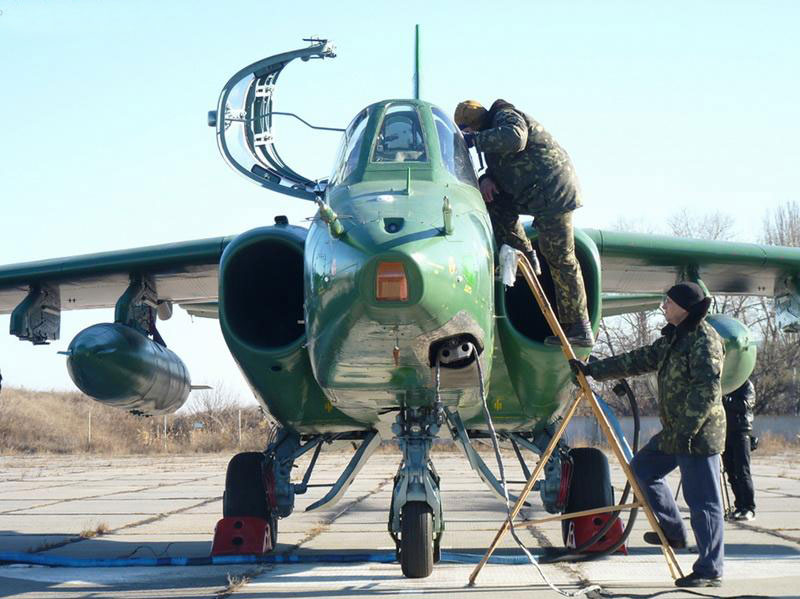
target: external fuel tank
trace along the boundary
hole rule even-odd
[[[721,384],[723,394],[730,393],[742,385],[751,374],[755,366],[757,350],[755,340],[749,328],[737,319],[723,314],[708,315],[707,320],[723,339],[725,354]]]
[[[181,407],[187,398],[191,388],[189,372],[183,362],[174,352],[150,339],[132,327],[115,323],[101,323],[89,327],[78,333],[69,345],[67,367],[72,380],[81,391],[99,402],[119,408],[148,415],[170,413]]]

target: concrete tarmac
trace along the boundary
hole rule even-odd
[[[221,515],[221,499],[228,456],[193,455],[160,457],[32,456],[0,457],[0,551],[22,551],[57,556],[99,558],[208,555],[214,524]],[[82,568],[0,565],[0,596],[32,599],[131,598],[394,597],[554,598],[560,596],[533,566],[488,564],[472,589],[465,586],[474,564],[441,562],[428,579],[412,580],[402,577],[399,564],[287,564],[252,566]],[[758,508],[755,522],[726,524],[726,572],[721,589],[676,590],[659,549],[641,542],[648,523],[640,512],[629,541],[629,553],[591,562],[541,565],[542,574],[556,587],[569,592],[597,583],[602,589],[589,597],[635,598],[658,597],[800,597],[800,466],[793,455],[766,456],[755,454],[753,466]],[[277,554],[337,555],[344,552],[394,551],[386,529],[392,481],[400,455],[382,452],[372,457],[341,502],[330,509],[309,513],[302,511],[326,491],[316,487],[298,498],[295,514],[280,521]],[[505,506],[488,491],[459,453],[435,453],[433,459],[441,476],[446,525],[442,551],[481,557],[504,519]],[[537,555],[561,544],[561,525],[557,522],[518,531],[520,538]],[[347,462],[349,454],[323,452],[313,482],[332,482]],[[505,536],[499,554],[521,555],[509,534]],[[695,556],[688,550],[677,553],[683,571],[688,574]],[[536,495],[532,509],[523,510],[524,519],[546,516]],[[505,460],[511,478],[523,478],[512,454]],[[617,498],[624,482],[620,468],[611,466]],[[669,480],[675,490],[677,476]]]

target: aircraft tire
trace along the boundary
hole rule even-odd
[[[400,558],[403,575],[409,578],[426,578],[432,573],[434,559],[432,525],[432,511],[429,505],[423,502],[407,502],[402,509],[401,537],[400,546]]]
[[[265,458],[263,453],[257,452],[244,452],[235,455],[230,461],[227,468],[225,487],[223,498],[223,517],[257,517],[267,519],[272,524],[270,516],[263,482],[262,467]]]
[[[612,505],[614,504],[613,489],[611,485],[608,460],[603,452],[595,448],[572,448],[569,453],[573,460],[573,471],[567,504],[563,513],[574,512]],[[565,519],[562,523],[562,540],[566,546],[569,527],[569,521]]]

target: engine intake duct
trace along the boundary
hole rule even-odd
[[[529,287],[523,278],[519,275],[514,286],[504,287],[502,300],[507,318],[513,328],[528,339],[537,342],[543,342],[544,338],[553,334]],[[599,296],[600,292],[599,277],[599,265],[594,244],[583,232],[575,231],[575,254],[581,268],[591,322],[596,322],[600,316]],[[534,238],[533,245],[539,255],[542,271],[539,280],[552,307],[558,313],[554,282],[549,265],[538,248],[538,244]]]
[[[255,236],[227,251],[223,263],[220,305],[221,317],[232,334],[249,345],[262,349],[283,347],[299,339],[305,332],[303,309],[304,295],[302,246],[291,243],[280,237]]]

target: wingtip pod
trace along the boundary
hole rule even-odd
[[[180,408],[188,397],[191,387],[189,374],[185,365],[175,353],[129,326],[116,323],[101,323],[89,327],[78,333],[69,346],[67,364],[68,371],[74,383],[83,393],[104,404],[149,415],[171,413]]]

